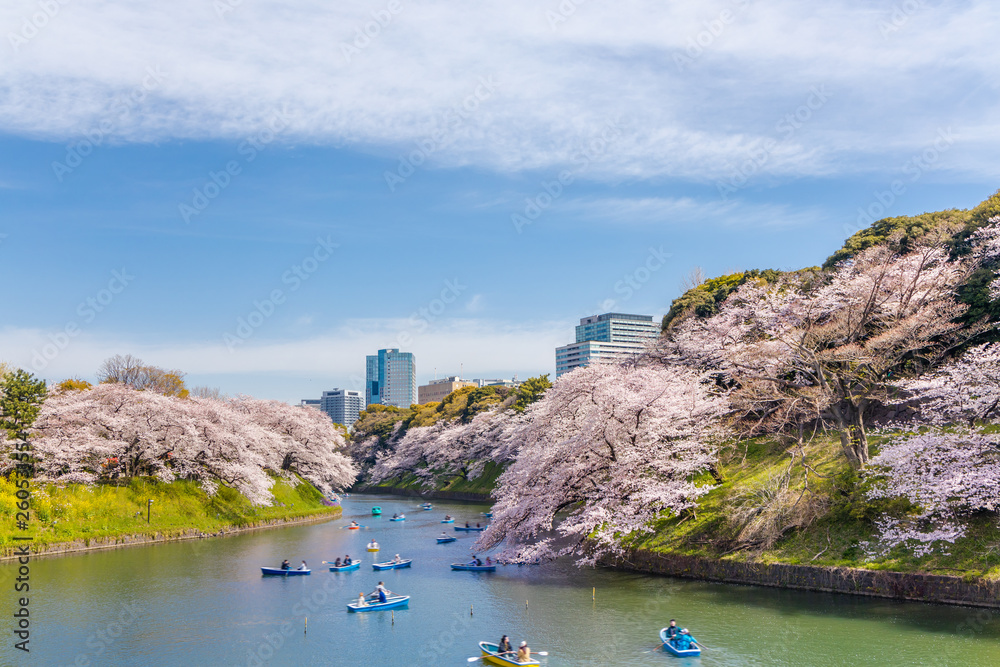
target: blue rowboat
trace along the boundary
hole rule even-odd
[[[360,568],[361,561],[360,560],[352,562],[350,565],[342,566],[330,566],[329,569],[332,572],[343,572],[357,570]]]
[[[447,524],[454,523],[454,519],[444,519],[440,521],[440,523]]]
[[[407,606],[410,596],[392,596],[384,603],[375,602],[360,606],[355,602],[347,605],[348,612],[366,612],[387,610]]]
[[[412,559],[405,559],[397,563],[392,561],[381,563],[373,563],[373,570],[385,570],[407,568],[411,567]]]
[[[302,570],[296,569],[290,569],[286,570],[279,567],[261,567],[262,575],[267,576],[294,576],[307,575],[311,574],[311,569],[306,569]]]
[[[693,648],[685,650],[681,650],[674,647],[668,640],[667,634],[668,628],[663,628],[660,632],[660,638],[663,643],[664,649],[669,653],[677,657],[696,657],[701,655],[701,648]]]
[[[513,653],[500,656],[498,644],[487,642],[479,642],[479,647],[482,653],[482,657],[486,663],[497,665],[540,665],[540,662],[532,659],[525,662],[520,662],[516,660],[516,654]]]
[[[371,511],[372,515],[376,516],[381,515],[382,511],[380,507],[381,506],[373,506]]]
[[[463,563],[453,563],[450,567],[454,570],[472,571],[491,572],[495,572],[496,568],[496,565],[478,565]]]
[[[405,521],[405,516],[400,516],[402,517],[395,517],[390,519],[390,521],[396,522],[397,521]]]
[[[492,518],[493,515],[492,512],[485,512],[480,514],[488,518]]]
[[[469,527],[455,526],[454,529],[455,531],[478,532],[486,530],[486,527]]]
[[[438,537],[437,539],[437,543],[440,544],[448,543],[452,542],[457,541],[457,538],[453,537]]]
[[[429,503],[426,503],[420,506],[424,510],[432,510],[433,506]]]

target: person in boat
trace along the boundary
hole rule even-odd
[[[466,528],[470,528],[471,527],[469,522],[466,522],[465,525]]]
[[[392,562],[396,564],[397,564],[403,561],[402,560],[399,554],[396,554]]]
[[[301,565],[296,569],[301,570],[307,570],[308,568],[306,561],[302,560]]]
[[[367,606],[367,600],[365,594],[361,592],[357,601],[357,606],[362,607]]]
[[[378,548],[378,544],[373,538],[368,545],[368,548],[372,549],[377,548]]]
[[[487,566],[491,566],[492,564],[491,558],[489,557],[487,557],[485,563]]]
[[[337,557],[334,563],[334,567],[340,567],[341,565],[341,558]]]
[[[446,522],[448,520],[452,520],[452,517],[450,515],[446,515],[445,518]]]
[[[393,518],[397,518],[399,517],[398,513],[394,513]]]
[[[351,565],[352,563],[351,557],[349,555],[345,555],[345,557],[342,564],[344,566]]]
[[[683,627],[672,642],[672,645],[677,649],[682,651],[691,649],[697,647],[697,643],[694,637],[689,633],[688,629],[684,628]]]
[[[517,661],[522,663],[527,662],[531,660],[531,650],[528,646],[527,641],[522,641],[517,652]]]
[[[513,651],[508,635],[503,635],[498,645],[498,654],[508,654],[513,653]]]
[[[666,631],[667,640],[672,642],[677,636],[680,632],[680,629],[677,625],[675,619],[671,619],[667,628]]]
[[[441,536],[443,538],[447,538],[448,536],[448,534],[444,531],[442,531]]]
[[[477,529],[481,527],[479,522],[477,522],[476,527]]]
[[[286,559],[282,561],[281,568],[283,570],[290,570],[290,565],[289,561]]]
[[[480,566],[482,565],[482,561],[475,555],[473,555],[470,565]]]
[[[352,527],[359,527],[359,525],[356,521],[352,521],[350,525]]]
[[[393,595],[393,593],[387,589],[382,581],[379,581],[374,592],[373,591],[372,596],[378,596],[379,603],[384,603],[387,601],[387,597]]]

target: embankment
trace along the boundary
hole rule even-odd
[[[1000,608],[1000,581],[980,579],[967,580],[960,577],[842,567],[831,567],[753,562],[667,554],[638,549],[605,564],[619,569],[693,579],[784,588],[960,605]]]

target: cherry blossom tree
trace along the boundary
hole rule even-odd
[[[941,366],[938,370],[915,379],[900,381],[899,386],[906,394],[910,403],[919,406],[921,422],[941,425],[958,422],[971,425],[981,421],[990,421],[1000,416],[1000,342],[973,347],[954,360]]]
[[[210,493],[222,483],[237,489],[255,504],[267,504],[272,498],[270,490],[276,474],[292,481],[296,472],[322,490],[348,487],[357,475],[354,465],[341,451],[345,440],[326,415],[270,401],[241,398],[230,401],[202,398],[181,399],[116,383],[99,385],[88,390],[51,393],[31,431],[37,470],[43,478],[86,483],[107,482],[139,476],[154,476],[161,480],[191,479],[200,481]]]
[[[941,243],[928,243],[900,256],[885,245],[868,248],[842,264],[819,286],[785,280],[769,284],[748,282],[726,299],[718,314],[706,319],[690,318],[679,325],[657,347],[659,358],[718,373],[737,388],[731,399],[741,418],[742,434],[750,436],[820,419],[839,433],[842,448],[851,465],[862,469],[870,459],[866,427],[873,406],[888,401],[899,373],[933,368],[955,347],[980,332],[983,326],[962,326],[956,319],[966,310],[955,298],[956,289],[985,256],[982,249],[967,258],[952,261]]]
[[[713,442],[717,420],[725,410],[725,400],[713,392],[713,384],[691,370],[656,363],[593,365],[560,377],[541,401],[528,408],[514,436],[522,441],[517,459],[499,479],[493,522],[476,545],[484,550],[506,545],[498,557],[507,562],[531,562],[571,553],[583,556],[581,562],[594,563],[600,556],[620,550],[620,537],[652,531],[650,523],[665,513],[676,513],[694,506],[695,500],[712,487],[695,483],[692,478],[713,468],[716,452]],[[557,523],[555,518],[565,511],[569,514]]]
[[[897,545],[907,545],[918,557],[931,552],[937,542],[952,543],[965,534],[964,520],[971,514],[978,511],[996,512],[1000,507],[1000,439],[995,435],[966,430],[951,432],[937,430],[927,433],[902,435],[883,445],[878,455],[871,460],[871,467],[866,473],[873,481],[869,495],[869,499],[906,498],[917,508],[913,514],[903,518],[883,517],[876,522],[881,535],[877,544],[868,546],[872,554],[884,554]]]

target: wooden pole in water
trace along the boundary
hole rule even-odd
[[[391,610],[391,624],[394,625],[394,610]]]
[[[305,635],[307,633],[308,619],[309,618],[305,617],[304,632]]]
[[[474,612],[474,605],[470,604],[470,616],[473,616]]]
[[[596,588],[595,586],[592,590],[592,599],[595,600],[596,600]]]

